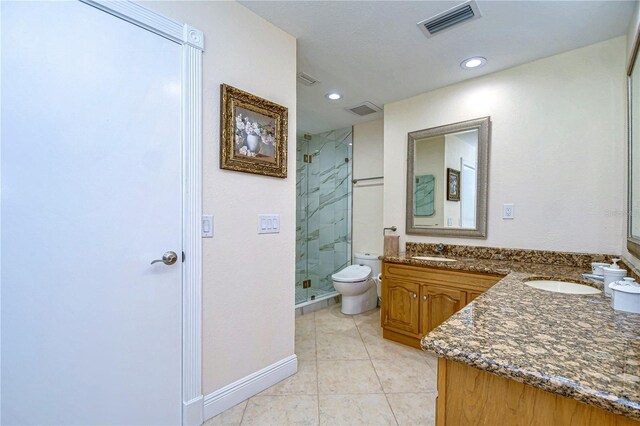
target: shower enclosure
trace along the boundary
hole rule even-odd
[[[302,306],[337,295],[332,282],[332,275],[351,263],[352,194],[352,127],[313,135],[300,135],[297,139],[297,163],[296,178],[297,190],[296,239],[296,306]]]

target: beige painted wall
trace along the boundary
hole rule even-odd
[[[624,116],[626,36],[614,39],[450,86],[385,106],[384,186],[384,225],[400,225],[403,241],[415,241],[573,251],[619,253],[624,217],[623,205],[625,134]],[[408,236],[404,234],[406,159],[406,134],[412,131],[477,118],[491,115],[492,133],[489,167],[488,239],[484,240]],[[502,203],[515,203],[515,220],[502,220]]]
[[[633,15],[630,22],[626,37],[627,41],[626,52],[627,50],[627,64],[629,63],[632,55],[632,50],[634,46],[634,42],[636,38],[638,31],[640,28],[640,3],[636,3]]]
[[[625,68],[624,72],[626,73],[629,63],[630,65],[635,40],[640,29],[640,3],[637,3],[634,12],[627,34],[626,41],[627,42],[626,49],[627,54]],[[622,238],[621,237],[622,253],[623,257],[639,269],[640,267],[640,260],[630,253],[627,249],[627,227],[628,225],[627,216],[625,213],[624,218],[624,226]],[[624,199],[621,208],[624,212],[627,212],[627,204],[628,200],[627,196],[628,186],[628,182],[625,178],[624,187]],[[628,173],[627,161],[628,157],[628,149],[625,149],[625,173]],[[625,96],[624,102],[625,120],[627,117],[627,100]],[[640,167],[637,163],[635,167]],[[627,124],[626,119],[625,121],[625,127]]]
[[[295,185],[296,75],[296,39],[235,2],[171,2],[143,2],[144,5],[178,21],[188,23],[203,31],[205,36],[205,51],[203,57],[203,158],[204,182],[203,212],[215,215],[214,239],[203,239],[203,394],[207,394],[293,354],[294,349]],[[221,83],[226,83],[287,107],[289,111],[288,179],[283,179],[219,170],[219,92]],[[256,234],[258,213],[280,214],[281,234],[261,235]]]
[[[383,191],[384,180],[378,180],[374,181],[357,183],[353,188],[353,218],[352,239],[353,253],[374,253],[383,254],[382,221]],[[355,179],[379,176],[383,176],[383,148],[384,124],[383,119],[353,125],[353,175]]]

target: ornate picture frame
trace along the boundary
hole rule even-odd
[[[231,86],[222,83],[221,88],[221,115],[220,168],[230,170],[283,178],[287,178],[287,154],[288,112],[287,108]]]

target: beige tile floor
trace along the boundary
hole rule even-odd
[[[296,318],[296,353],[298,357],[298,373],[206,422],[205,426],[220,425],[286,425],[290,424],[317,425],[434,425],[436,382],[436,358],[431,354],[383,339],[379,319],[380,313],[379,309],[355,316],[342,315],[338,304]]]

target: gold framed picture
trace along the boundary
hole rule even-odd
[[[283,178],[287,178],[287,151],[288,109],[282,106],[228,85],[221,84],[221,142],[220,167],[224,169]]]

